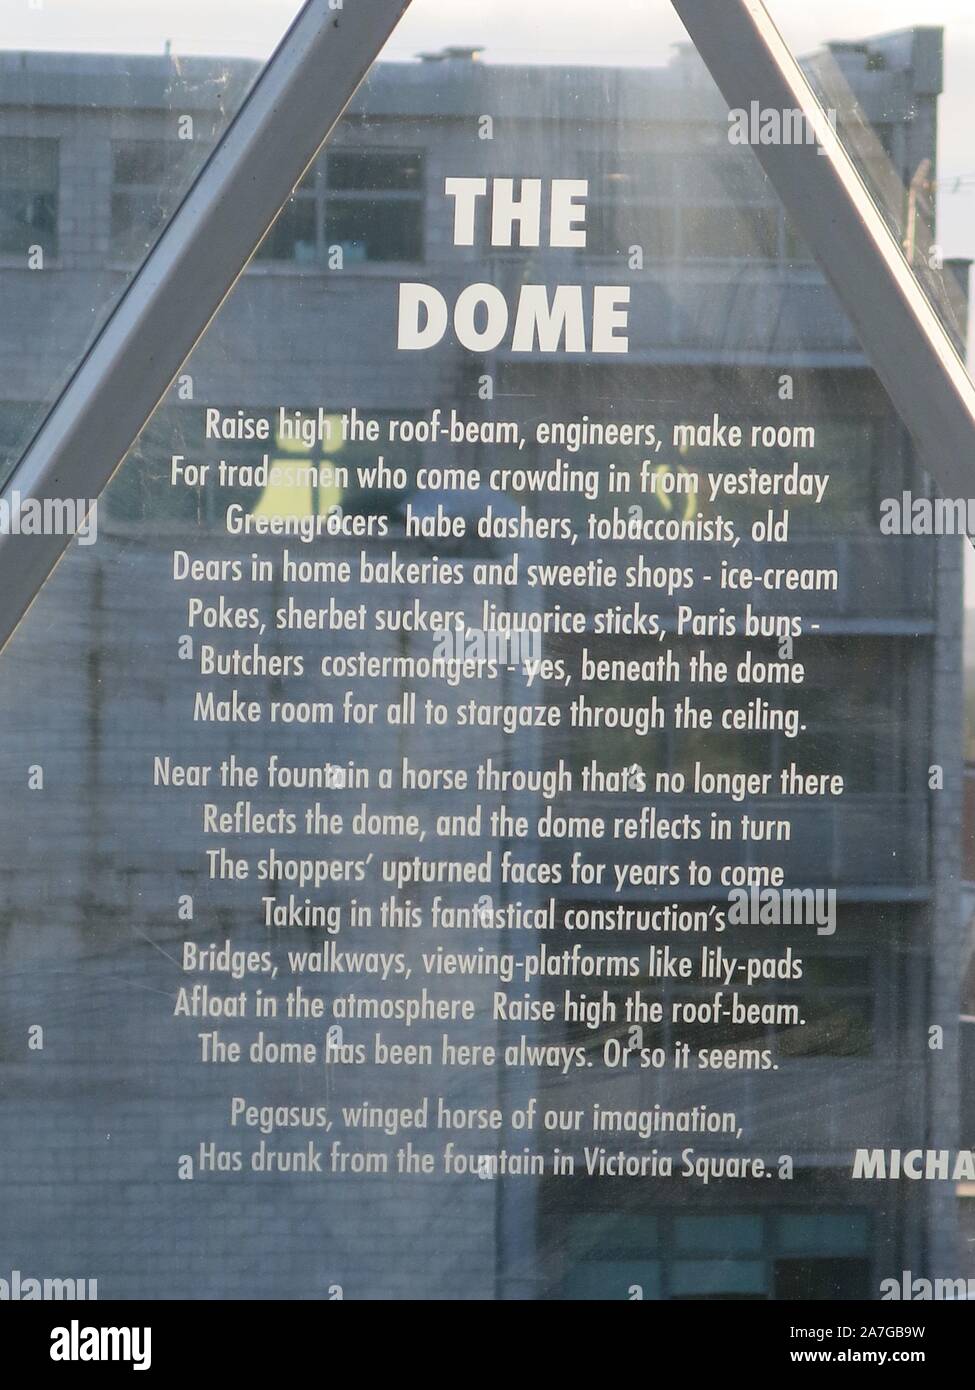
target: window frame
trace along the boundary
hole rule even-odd
[[[48,146],[53,166],[53,185],[48,189],[38,190],[31,187],[30,182],[9,184],[5,181],[0,189],[0,198],[5,198],[8,193],[22,196],[27,201],[41,196],[51,198],[53,203],[51,230],[45,243],[42,233],[34,237],[29,223],[25,225],[26,239],[22,246],[6,246],[0,236],[0,265],[22,265],[32,244],[40,244],[50,261],[57,261],[60,251],[60,223],[61,141],[57,136],[37,135],[25,135],[4,132],[0,134],[0,154],[3,146]]]
[[[296,272],[326,270],[333,247],[341,244],[329,236],[328,221],[330,204],[356,202],[369,206],[377,204],[418,207],[420,211],[419,252],[418,257],[398,258],[365,256],[360,260],[349,260],[343,268],[354,271],[424,265],[426,257],[426,152],[421,149],[405,150],[390,146],[364,148],[343,144],[320,157],[295,188],[251,263],[251,269],[285,268]],[[331,153],[352,156],[393,155],[420,161],[418,184],[415,189],[390,189],[384,188],[336,189],[329,184]],[[263,254],[263,246],[272,242],[291,209],[302,204],[311,204],[314,233],[314,247],[311,256]]]

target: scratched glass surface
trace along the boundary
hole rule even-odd
[[[0,411],[0,480],[6,480],[210,154],[266,60],[299,9],[299,0],[277,0],[264,14],[242,17],[228,40],[226,0],[211,0],[202,8],[225,20],[219,55],[173,51],[171,36],[185,20],[185,4],[140,3],[136,22],[123,0],[74,0],[69,7],[36,0],[11,0],[0,40],[0,292],[4,323],[0,338],[4,387]],[[139,52],[118,49],[126,37],[139,44]],[[253,56],[235,57],[240,45]]]
[[[887,500],[933,497],[912,445],[837,302],[750,150],[729,140],[728,109],[668,5],[622,8],[603,26],[570,4],[552,29],[513,25],[510,5],[442,7],[417,0],[100,501],[96,536],[77,536],[0,659],[0,876],[0,1246],[12,1276],[96,1280],[100,1298],[878,1299],[887,1280],[969,1276],[959,1022],[963,982],[961,541],[881,528]],[[101,89],[58,114],[19,112],[23,139],[58,121],[113,180],[61,184],[57,234],[86,221],[93,251],[75,273],[88,303],[108,276],[116,212],[170,177],[114,148],[112,92]],[[878,40],[894,130],[912,128],[923,85],[912,45]],[[877,1180],[895,1152],[951,1154],[948,1180]],[[36,283],[25,273],[10,284],[0,341],[15,355]],[[122,57],[134,124],[154,119],[136,60]],[[55,59],[80,82],[95,59],[80,47]],[[782,922],[780,888],[797,892],[808,919]],[[195,53],[202,88],[226,65]],[[0,410],[30,398],[31,370]],[[0,152],[0,199],[16,185]]]

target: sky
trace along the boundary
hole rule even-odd
[[[570,51],[621,63],[654,62],[683,31],[668,0],[613,0],[596,11],[588,0],[458,0],[414,0],[401,23],[394,45],[403,57],[438,43],[483,43],[498,61],[526,60],[537,47],[543,27],[550,29],[544,56],[554,61]],[[264,53],[300,7],[297,0],[2,0],[2,47],[31,46],[149,51],[160,48],[167,37],[180,52],[247,52],[257,57]],[[815,0],[767,0],[773,16],[790,41],[810,45],[830,37],[850,37],[916,23],[973,23],[971,0]]]
[[[413,0],[391,43],[387,56],[410,58],[420,51],[449,44],[483,44],[489,61],[580,61],[635,65],[664,61],[670,44],[684,36],[669,0],[612,0],[597,9],[587,0],[438,0]],[[176,52],[266,55],[299,8],[299,0],[0,0],[0,47],[132,51],[159,51],[168,39]],[[971,0],[814,0],[767,0],[774,17],[791,43],[810,48],[827,37],[853,37],[916,23],[962,25],[975,32]]]

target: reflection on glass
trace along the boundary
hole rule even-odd
[[[0,409],[0,481],[7,478],[45,416],[234,115],[262,64],[252,59],[221,60],[178,56],[160,44],[155,53],[133,56],[100,52],[0,51],[0,300],[18,315],[2,335],[5,398]],[[22,21],[49,48],[69,47],[69,35],[86,36],[89,49],[99,21],[128,18],[131,5],[77,0],[66,13],[64,7],[26,7]],[[299,7],[299,0],[289,0],[278,8],[279,32],[270,35],[266,21],[253,26],[255,50],[264,59]],[[141,35],[155,41],[156,23],[165,31],[166,18],[143,6]]]
[[[726,107],[688,45],[656,67],[570,65],[553,49],[532,66],[475,60],[451,26],[425,61],[379,61],[106,492],[97,546],[70,548],[0,661],[4,710],[0,1012],[4,1034],[3,1246],[13,1266],[84,1270],[108,1296],[448,1298],[861,1299],[903,1270],[967,1277],[966,1210],[950,1185],[852,1180],[856,1152],[954,1146],[968,1137],[953,1086],[963,921],[959,884],[960,550],[955,538],[880,532],[883,499],[932,494],[913,447],[822,274],[802,250],[752,152],[729,144]],[[454,307],[467,285],[497,286],[510,309],[531,285],[629,288],[628,351],[575,351],[516,351],[512,327],[474,353],[448,327],[435,349],[397,351],[398,288],[421,281]],[[175,177],[152,118],[137,102],[119,127],[110,96],[72,111],[99,168],[100,241],[77,273],[82,301],[160,225],[159,181]],[[483,202],[469,241],[456,237],[446,178],[585,180],[588,190],[585,245],[496,244]],[[888,144],[936,159],[933,93],[923,41],[867,44],[890,61],[850,67],[851,88],[885,109]],[[835,896],[835,922],[715,927],[733,886],[762,887],[775,878]],[[442,640],[462,611],[470,641],[494,631],[542,632],[531,661],[443,665]],[[45,159],[10,154],[11,225],[45,217]],[[243,992],[262,1015],[193,1015],[182,993],[198,985],[225,1001]],[[246,1045],[242,1062],[203,1062],[201,1033]],[[248,829],[243,805],[294,819],[294,831]],[[327,1177],[262,1157],[320,1151]],[[44,1020],[44,1066],[23,1060],[23,1036]],[[62,184],[56,214],[67,229],[80,190]],[[319,1045],[337,1027],[326,1063],[279,1049]],[[729,712],[725,722],[673,718],[686,705]],[[458,882],[415,865],[478,865]],[[404,1010],[423,993],[435,1011],[407,1027]],[[788,534],[760,540],[754,523],[783,524]],[[707,1014],[719,989],[738,1012]],[[10,281],[25,316],[33,286]]]

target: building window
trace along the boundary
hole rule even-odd
[[[758,163],[750,153],[653,153],[649,149],[592,154],[587,157],[589,192],[587,201],[586,248],[579,254],[593,258],[628,258],[631,248],[639,247],[645,262],[678,258],[693,260],[785,261],[802,265],[813,263],[811,254],[788,223]]]
[[[684,206],[680,210],[680,245],[683,258],[689,260],[774,260],[778,258],[780,212],[773,206],[762,207],[732,206],[723,207],[715,205]]]
[[[676,199],[678,207],[678,255],[685,260],[718,260],[771,261],[779,259],[781,210],[766,177],[752,152],[725,145],[698,152],[683,152],[675,167]]]
[[[0,401],[0,486],[5,484],[15,466],[32,431],[31,422],[38,407],[34,403],[14,400]]]
[[[587,207],[585,257],[628,257],[631,246],[640,247],[645,261],[673,258],[675,250],[674,163],[669,155],[654,155],[647,151],[610,152],[602,157],[592,156]]]
[[[687,1299],[713,1300],[865,1298],[869,1296],[871,1220],[867,1212],[858,1209],[763,1212],[744,1210],[730,1215],[716,1210],[687,1214],[658,1208],[654,1213],[634,1209],[624,1193],[625,1211],[555,1207],[545,1214],[559,1233],[559,1250],[555,1258],[563,1269],[558,1297],[589,1301],[626,1299],[637,1285],[644,1300]]]
[[[57,255],[58,185],[58,142],[53,139],[0,137],[0,253],[17,255],[26,253],[31,246],[38,245],[50,255]]]
[[[197,142],[170,140],[127,140],[113,143],[113,184],[111,204],[111,235],[114,255],[126,260],[141,260],[151,247],[180,196],[205,158],[206,148]]]
[[[341,248],[343,266],[372,262],[422,262],[424,255],[424,200],[423,157],[418,153],[369,150],[335,150],[308,171],[257,252],[258,259],[326,265],[335,247]]]

